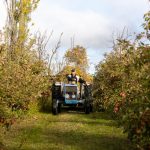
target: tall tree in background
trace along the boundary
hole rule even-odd
[[[75,68],[78,75],[79,75],[85,79],[86,81],[91,82],[92,82],[92,76],[87,72],[89,67],[89,65],[87,53],[85,48],[81,46],[78,45],[73,48],[67,50],[64,57],[66,64],[63,69],[63,71],[58,74],[63,74],[63,79],[64,77],[64,75],[70,73],[71,68]]]
[[[39,1],[40,0],[5,0],[7,8],[8,18],[7,16],[6,33],[7,49],[9,52],[11,58],[14,57],[15,53],[23,51],[24,48],[27,43],[28,41],[29,43],[29,30],[28,25],[31,20],[31,14],[36,8]]]
[[[80,46],[77,45],[77,46],[71,49],[67,50],[66,55],[65,53],[65,57],[67,64],[68,65],[69,65],[80,68],[81,71],[86,72],[87,72],[88,67],[89,67],[87,55],[86,50],[84,47]]]

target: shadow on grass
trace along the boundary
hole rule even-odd
[[[131,145],[126,138],[119,134],[113,132],[113,130],[117,132],[116,125],[115,121],[112,120],[108,114],[103,112],[93,113],[87,115],[82,112],[70,111],[64,111],[58,116],[54,117],[50,115],[47,116],[41,120],[38,120],[34,122],[29,122],[29,124],[19,126],[14,132],[18,132],[6,142],[9,150],[19,150],[20,142],[26,139],[21,148],[21,150],[77,150],[128,150],[132,149]],[[83,124],[82,128],[80,128],[79,124]],[[110,133],[104,130],[110,130]],[[101,128],[101,126],[108,126],[106,127]],[[112,131],[111,127],[115,127]],[[96,130],[100,128],[102,130]]]
[[[83,114],[84,115],[85,114],[85,116],[84,117],[90,118],[94,119],[94,118],[98,119],[113,120],[112,116],[113,115],[107,112],[95,112],[88,114],[86,114],[85,113],[83,108],[73,108],[69,107],[71,108],[63,108],[61,113],[65,114],[64,113],[68,114],[66,113],[71,114]]]
[[[130,144],[126,139],[113,136],[96,133],[95,134],[87,132],[75,131],[70,131],[56,130],[50,129],[47,128],[43,130],[43,128],[37,127],[33,129],[29,128],[23,129],[27,131],[27,132],[31,132],[32,129],[33,133],[35,133],[28,137],[28,138],[26,142],[22,147],[21,149],[24,150],[54,150],[52,149],[59,150],[85,150],[129,150],[131,149]],[[8,147],[9,150],[17,150],[17,148],[12,146]]]
[[[68,145],[73,148],[74,146],[74,149],[78,149],[82,150],[86,149],[87,150],[129,150],[129,147],[126,145],[130,144],[125,139],[116,137],[113,137],[105,135],[96,134],[92,134],[77,132],[62,132],[58,134],[58,132],[53,132],[53,134],[52,134],[54,139],[58,139],[58,143],[56,142],[55,144],[57,145],[60,141],[61,145],[64,145],[64,147]]]
[[[54,120],[49,122],[68,122],[77,123],[98,125],[103,125],[101,124],[108,126],[112,126],[119,127],[116,121],[112,119],[112,118],[108,113],[102,112],[96,112],[88,114],[86,114],[82,111],[73,111],[70,110],[66,111],[62,111],[62,113],[58,115],[61,115],[59,116],[63,115],[68,114],[72,115],[72,119],[66,120]],[[75,120],[74,118],[75,115]]]
[[[49,123],[55,123],[53,122],[58,123],[74,123],[72,124],[80,123],[84,125],[96,125],[103,126],[101,125],[106,126],[114,127],[112,126],[117,127],[118,127],[117,123],[113,122],[104,122],[92,121],[86,120],[88,121],[84,120],[52,120],[54,121],[49,121]]]

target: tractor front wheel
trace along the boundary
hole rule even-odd
[[[90,106],[85,106],[85,114],[90,114]]]
[[[58,105],[56,100],[53,100],[52,105],[52,113],[53,115],[57,115],[59,111],[58,109]]]
[[[58,113],[61,113],[61,104],[59,102],[58,107]]]

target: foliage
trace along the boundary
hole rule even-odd
[[[112,52],[106,55],[104,61],[100,62],[96,69],[96,74],[94,78],[94,93],[95,97],[99,103],[104,105],[105,109],[109,110],[111,113],[113,112],[123,126],[125,130],[128,134],[128,138],[135,143],[139,149],[149,149],[150,147],[149,142],[150,144],[150,93],[150,58],[150,48],[149,44],[143,42],[143,37],[144,39],[147,32],[146,33],[142,33],[136,37],[135,41],[122,38],[121,39],[117,39],[117,43],[114,47]],[[150,19],[145,18],[146,22]],[[144,16],[148,18],[148,15]]]
[[[23,0],[11,0],[7,1],[8,21],[5,30],[2,34],[0,41],[0,50],[1,48],[0,55],[0,93],[0,124],[6,125],[6,127],[14,123],[15,119],[21,116],[22,112],[26,112],[29,108],[29,104],[34,102],[41,94],[44,91],[48,89],[49,83],[46,63],[40,59],[37,53],[37,46],[36,39],[29,34],[28,24],[31,20],[31,15],[32,11],[36,8],[39,0],[34,1],[30,0],[29,1]]]
[[[72,66],[80,68],[80,70],[86,72],[89,65],[88,64],[88,60],[86,50],[84,47],[77,45],[77,46],[71,49],[67,50],[67,52],[65,54],[65,58],[67,62],[67,64],[71,64]]]
[[[143,25],[145,30],[148,32],[150,31],[150,11],[148,12],[144,15],[144,17],[145,21]]]
[[[42,112],[51,112],[52,110],[51,111],[52,106],[51,103],[52,105],[51,98],[51,89],[50,91],[51,87],[50,85],[50,88],[41,93],[41,95],[42,96],[38,97],[38,110]]]

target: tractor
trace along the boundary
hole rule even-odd
[[[90,114],[88,113],[92,112],[93,107],[92,92],[92,85],[90,84],[86,84],[80,83],[80,85],[72,83],[67,84],[65,83],[59,82],[55,82],[52,87],[52,114],[57,115],[59,113],[61,113],[61,108],[63,107],[67,107],[82,108],[86,114]]]

